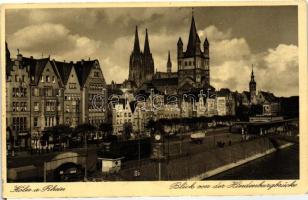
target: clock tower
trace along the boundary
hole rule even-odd
[[[252,104],[256,104],[256,82],[254,78],[253,64],[252,66],[251,79],[249,85],[250,97],[250,101]]]

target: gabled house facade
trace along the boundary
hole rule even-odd
[[[107,101],[107,92],[106,83],[98,60],[90,60],[86,61],[82,60],[77,62],[74,66],[77,74],[80,86],[81,92],[81,123],[89,123],[97,127],[103,122],[105,122],[107,117],[107,109],[106,105]]]

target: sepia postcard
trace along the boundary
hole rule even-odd
[[[1,6],[1,42],[2,120],[2,172],[3,194],[5,198],[50,197],[105,197],[128,196],[191,196],[224,195],[302,194],[308,191],[308,122],[307,39],[306,2],[295,1],[199,2],[122,3],[19,4]]]

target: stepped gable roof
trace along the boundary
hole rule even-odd
[[[70,74],[73,67],[73,63],[72,62],[68,63],[64,62],[56,61],[53,60],[53,65],[55,65],[64,84],[65,85],[66,85]]]
[[[80,60],[82,61],[77,61],[74,65],[77,75],[80,86],[83,87],[86,82],[87,79],[90,73],[92,68],[97,60],[91,60],[85,61],[87,60]]]

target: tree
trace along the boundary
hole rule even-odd
[[[129,139],[130,138],[130,134],[132,133],[133,128],[132,127],[132,123],[130,122],[125,122],[123,125],[123,131],[125,139]]]
[[[146,127],[146,128],[150,130],[150,133],[152,136],[155,131],[157,127],[157,123],[152,119],[150,119],[147,124]]]
[[[47,130],[47,134],[53,138],[53,141],[58,142],[67,142],[72,135],[72,128],[67,125],[58,125],[51,127],[48,129]]]
[[[83,138],[82,140],[84,143],[84,139],[96,130],[96,127],[88,123],[83,123],[85,124],[81,124],[76,127],[73,132],[74,137],[79,137]]]
[[[100,124],[99,130],[100,129],[103,133],[106,138],[107,136],[112,134],[113,128],[112,124],[110,123],[104,123]]]

